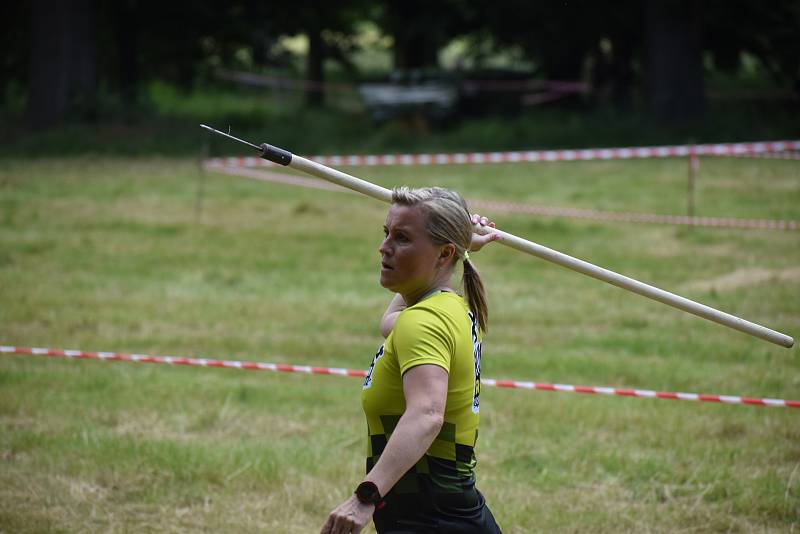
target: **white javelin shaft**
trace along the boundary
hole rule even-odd
[[[489,230],[484,227],[475,227],[484,233],[493,232],[499,233],[503,238],[500,243],[510,247],[646,297],[765,340],[786,347],[793,347],[794,341],[792,337],[760,325],[633,279],[513,235],[496,229]],[[391,203],[391,190],[293,154],[288,166],[387,203]]]
[[[619,287],[751,335],[785,347],[792,347],[795,341],[789,336],[680,296],[643,283],[633,279],[496,229],[489,229],[476,225],[475,230],[484,234],[494,232],[500,234],[503,238],[500,242],[508,246]],[[293,154],[283,149],[264,143],[258,146],[201,124],[203,128],[261,150],[261,157],[278,164],[291,167],[333,183],[377,199],[391,204],[392,193],[388,189]]]

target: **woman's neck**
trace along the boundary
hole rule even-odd
[[[434,294],[442,291],[447,292],[454,292],[447,282],[442,284],[434,284],[421,291],[410,294],[402,294],[403,298],[409,307],[425,299]]]

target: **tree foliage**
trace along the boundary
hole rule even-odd
[[[335,59],[355,78],[358,74],[350,58],[359,22],[370,21],[393,40],[393,65],[400,69],[437,68],[440,50],[455,38],[464,37],[483,46],[489,41],[496,50],[519,49],[538,77],[561,80],[591,79],[599,100],[605,99],[622,108],[630,107],[635,89],[642,89],[656,115],[700,116],[704,108],[704,58],[712,58],[715,70],[737,72],[745,52],[758,59],[765,73],[777,83],[793,87],[800,95],[800,0],[776,0],[772,2],[677,0],[621,0],[612,5],[586,0],[441,0],[433,3],[420,0],[340,0],[329,2],[310,0],[218,0],[190,1],[120,0],[108,3],[95,0],[35,0],[10,4],[0,25],[4,53],[0,63],[4,103],[13,87],[27,90],[29,118],[43,128],[76,114],[91,117],[98,87],[118,96],[129,106],[136,106],[140,88],[149,80],[162,79],[186,88],[221,67],[260,67],[282,65],[275,45],[282,36],[305,34],[310,44],[303,76],[318,83],[324,81],[324,60]],[[309,103],[323,103],[322,91],[310,93]]]

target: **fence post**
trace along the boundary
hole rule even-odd
[[[699,159],[697,154],[693,151],[689,154],[689,169],[688,174],[687,197],[687,213],[688,217],[693,218],[695,215],[695,186],[696,176],[699,165]]]
[[[206,174],[204,163],[209,157],[210,148],[208,140],[203,143],[201,152],[202,156],[198,166],[198,175],[195,204],[195,224],[202,223],[203,205]]]

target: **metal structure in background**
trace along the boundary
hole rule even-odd
[[[484,71],[449,71],[419,69],[395,70],[380,79],[366,80],[355,83],[339,82],[324,82],[220,69],[214,72],[216,77],[243,85],[271,90],[276,101],[282,101],[290,93],[322,92],[339,98],[356,96],[374,122],[382,122],[398,118],[414,118],[418,121],[439,123],[460,115],[479,115],[489,113],[516,114],[524,107],[544,104],[589,93],[591,87],[584,82],[535,79],[529,73],[515,70],[495,69]]]
[[[792,347],[794,342],[792,337],[760,325],[644,283],[634,279],[600,267],[497,229],[476,226],[476,231],[482,233],[498,233],[502,236],[501,244],[554,263],[561,266],[681,310],[787,348]],[[260,147],[205,125],[200,126],[205,129],[260,150],[260,157],[281,165],[289,167],[347,188],[387,203],[391,203],[392,195],[391,191],[385,188],[299,156],[280,148],[264,143]]]

